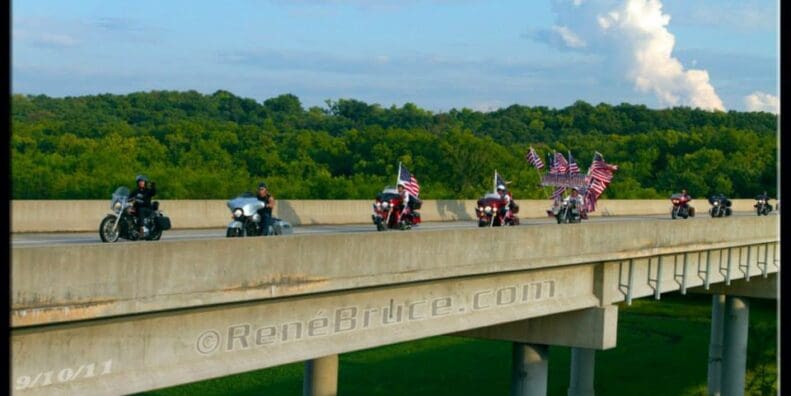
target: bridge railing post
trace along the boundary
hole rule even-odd
[[[336,354],[306,361],[305,363],[303,383],[303,396],[336,396],[338,392],[338,355]]]

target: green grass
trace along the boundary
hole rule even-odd
[[[711,297],[706,295],[689,295],[667,294],[659,301],[648,299],[635,300],[631,306],[620,305],[617,348],[596,352],[596,368],[595,386],[597,395],[705,395],[710,327]],[[511,347],[509,342],[441,336],[340,355],[339,395],[505,395],[509,394]],[[302,391],[303,362],[149,392],[140,395],[299,395]],[[752,299],[750,303],[750,326],[746,381],[749,395],[777,395],[777,306],[775,301]],[[550,347],[548,395],[566,395],[569,378],[570,348]]]

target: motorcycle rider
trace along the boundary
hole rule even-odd
[[[262,182],[258,185],[257,199],[265,203],[265,207],[257,211],[261,218],[262,235],[267,236],[269,233],[269,228],[272,222],[272,212],[275,205],[275,199],[269,192],[266,183]]]
[[[578,210],[582,207],[582,198],[579,194],[579,191],[577,187],[573,187],[570,193],[571,194],[564,199],[569,202],[573,200],[575,205]]]
[[[134,199],[133,206],[136,216],[137,224],[139,228],[140,237],[145,236],[144,223],[144,219],[150,216],[152,212],[151,205],[151,199],[156,193],[156,185],[154,181],[149,182],[149,179],[144,175],[138,175],[136,178],[137,189],[131,192],[128,198],[130,199]]]
[[[765,190],[764,189],[763,193],[758,195],[755,199],[758,200],[764,200],[768,204],[769,197],[767,191]]]
[[[508,210],[512,210],[515,204],[512,198],[510,191],[507,191],[506,186],[502,184],[496,186],[496,191],[500,198],[506,202],[506,205],[501,208],[500,207],[501,215],[505,215]]]
[[[688,212],[690,216],[694,216],[695,210],[693,209],[695,208],[688,204],[692,199],[688,192],[686,188],[682,188],[680,195],[683,202],[680,207],[686,207],[688,208]]]
[[[411,208],[413,199],[411,199],[411,194],[407,191],[403,182],[398,182],[397,186],[397,190],[402,200],[402,210],[400,216],[401,219],[403,219],[410,214],[412,210]]]

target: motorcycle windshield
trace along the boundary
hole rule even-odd
[[[130,193],[128,188],[124,186],[122,186],[117,188],[113,194],[113,200],[115,200],[121,197],[125,198],[129,196]]]
[[[128,187],[118,187],[112,195],[110,209],[117,212],[119,209],[115,207],[117,203],[121,202],[122,207],[126,202],[130,193]]]
[[[254,194],[250,193],[244,193],[240,195],[227,201],[228,208],[232,211],[238,208],[243,210],[245,216],[251,216],[260,209],[265,207],[265,203],[259,200]]]

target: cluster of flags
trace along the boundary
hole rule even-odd
[[[595,210],[595,203],[612,180],[613,174],[618,168],[617,165],[607,164],[600,152],[596,152],[591,165],[581,187],[581,192],[584,198],[586,209],[589,213]],[[560,153],[548,154],[548,165],[549,163],[548,175],[555,175],[555,178],[561,178],[580,174],[580,169],[576,161],[569,150],[568,155],[568,160]],[[525,156],[525,159],[538,170],[544,169],[544,164],[541,158],[531,146]],[[562,196],[567,187],[563,185],[557,185],[551,195],[551,199],[556,200]]]
[[[595,210],[595,203],[611,181],[613,177],[613,173],[618,169],[617,165],[607,164],[604,160],[603,156],[598,152],[596,152],[591,165],[588,171],[588,187],[585,196],[585,200],[586,210],[590,212]]]
[[[614,172],[618,169],[617,165],[606,163],[601,153],[595,152],[593,160],[583,181],[583,185],[580,191],[584,198],[585,207],[587,212],[595,211],[595,203],[612,180]],[[548,175],[554,175],[558,178],[567,178],[572,175],[578,175],[581,170],[569,150],[567,159],[560,153],[548,154]],[[414,197],[419,197],[420,187],[417,179],[400,162],[397,183],[403,183],[407,191]],[[525,156],[526,160],[538,170],[543,169],[545,165],[541,158],[531,146]],[[554,200],[560,198],[567,187],[563,186],[557,186],[550,197]],[[508,184],[495,169],[494,180],[494,192],[498,184],[504,185]],[[580,175],[572,178],[574,183],[579,182]]]

